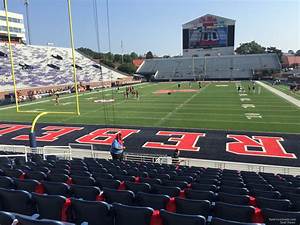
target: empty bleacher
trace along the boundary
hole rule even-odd
[[[41,87],[65,85],[69,85],[73,84],[73,67],[71,49],[69,48],[63,48],[43,46],[33,46],[17,44],[12,45],[14,59],[16,82],[19,89],[23,89],[35,87]],[[102,79],[99,66],[93,61],[77,52],[75,53],[76,61],[77,75],[78,81],[85,84],[102,81]],[[13,82],[11,76],[11,69],[8,44],[0,43],[0,75],[1,73],[0,80],[1,91],[5,91],[12,90]],[[124,78],[127,76],[101,65],[102,73],[104,81],[116,80],[119,78]]]
[[[210,225],[245,225],[261,223],[267,224],[283,224],[279,222],[288,221],[292,224],[300,224],[300,177],[290,175],[267,173],[261,173],[233,170],[182,166],[151,163],[87,158],[83,159],[59,160],[52,156],[46,160],[31,156],[31,161],[26,162],[17,158],[0,158],[0,225],[10,224],[13,219],[19,220],[19,224],[80,224],[84,223],[94,225]]]
[[[212,80],[235,79],[249,79],[253,77],[253,72],[261,70],[279,70],[281,67],[279,60],[276,54],[255,54],[251,55],[238,55],[218,56],[196,57],[173,58],[161,59],[146,59],[136,72],[140,74],[153,74],[155,80],[193,80],[195,79],[200,80],[205,79]]]

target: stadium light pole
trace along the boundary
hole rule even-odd
[[[31,34],[30,27],[29,12],[29,0],[25,0],[24,3],[26,11],[26,20],[27,26],[28,40],[28,44],[31,45]]]

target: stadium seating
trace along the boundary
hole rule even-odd
[[[299,185],[297,177],[286,177],[274,174],[250,173],[209,168],[186,167],[182,166],[176,168],[170,165],[161,165],[153,163],[121,162],[115,162],[110,160],[84,159],[69,160],[45,160],[25,163],[17,166],[7,160],[3,165],[0,161],[0,167],[4,171],[0,177],[0,210],[11,212],[12,218],[16,218],[16,214],[26,215],[28,221],[33,220],[32,224],[44,222],[43,219],[53,220],[50,224],[59,221],[78,224],[85,222],[90,224],[117,225],[130,224],[169,225],[185,224],[226,225],[247,225],[251,223],[266,222],[266,224],[276,224],[270,219],[277,213],[285,218],[294,218],[299,221],[299,197],[297,193]],[[146,173],[138,173],[134,168],[139,168],[151,175],[155,170],[157,174],[167,174],[169,179],[160,175],[161,179],[142,177]],[[76,175],[72,175],[73,171],[78,171],[79,166],[87,175],[82,177],[82,182],[89,181],[84,185],[79,185]],[[62,173],[62,182],[53,181],[54,173],[58,168],[63,169],[68,175]],[[281,192],[282,182],[293,189],[286,193]],[[108,174],[109,179],[99,178],[99,174]],[[9,214],[4,213],[2,217],[9,218]],[[114,170],[123,173],[118,175]],[[129,177],[134,176],[134,181]],[[186,176],[190,172],[192,176]],[[23,224],[31,224],[27,221]],[[35,176],[36,180],[30,179]],[[42,173],[32,173],[33,171]]]
[[[251,55],[236,55],[220,56],[198,57],[171,58],[165,59],[146,59],[142,65],[138,68],[137,73],[142,74],[153,74],[156,80],[171,80],[204,79],[212,79],[216,80],[223,79],[250,79],[253,75],[253,70],[260,70],[267,69],[280,70],[281,65],[276,54],[255,54]]]
[[[73,76],[66,76],[66,74],[72,74],[73,72],[71,49],[67,48],[49,47],[16,44],[12,46],[15,65],[15,71],[17,84],[19,89],[34,87],[40,87],[64,85],[69,85],[73,83]],[[100,71],[95,62],[77,52],[75,54],[77,65],[77,77],[79,82],[87,83],[98,82],[101,80],[99,75]],[[10,73],[10,63],[8,55],[8,45],[5,43],[0,43],[0,51],[7,55],[1,58],[0,63],[0,72],[1,76],[0,80],[0,84],[2,91],[11,90],[12,86],[12,81]],[[103,80],[116,80],[120,78],[126,77],[120,73],[110,69],[105,66],[101,65]],[[62,58],[53,57],[58,55]],[[25,64],[28,65],[27,67],[21,66]]]

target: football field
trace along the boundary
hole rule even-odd
[[[178,82],[162,83],[143,83],[133,87],[139,92],[139,99],[130,95],[127,100],[124,96],[124,86],[120,90],[112,89],[107,89],[90,92],[80,93],[80,107],[81,115],[48,115],[42,118],[39,122],[57,123],[66,124],[80,124],[127,125],[155,127],[193,128],[227,130],[257,131],[291,133],[300,133],[300,109],[257,84],[255,86],[255,90],[252,89],[254,85],[250,82],[245,81],[241,82],[210,82],[202,83],[200,89],[198,83],[194,82],[182,82],[178,89]],[[74,95],[61,95],[59,105],[55,105],[53,97],[46,98],[31,102],[22,103],[20,109],[23,111],[37,111],[34,113],[16,113],[16,108],[12,105],[4,106],[0,107],[0,121],[21,122],[31,122],[37,114],[37,112],[48,111],[57,111],[61,112],[70,111],[75,111],[75,99]],[[241,86],[244,89],[238,93],[237,86]],[[103,98],[109,102],[102,103]]]

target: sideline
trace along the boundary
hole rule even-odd
[[[49,100],[43,100],[29,103],[23,104],[20,105],[20,108],[26,106],[33,105],[37,104],[44,103],[52,101],[52,99],[47,99]],[[94,94],[98,93],[98,91],[94,91],[90,92],[86,93],[86,92],[79,94],[79,97],[82,96]],[[2,107],[1,106],[0,111],[8,109],[16,108],[15,104],[11,105],[13,106]],[[71,95],[69,96],[61,97],[60,100],[63,99],[67,99],[76,97],[74,96],[76,95]],[[148,84],[150,83],[146,82],[145,83],[141,83],[132,85],[133,86],[138,86]],[[102,91],[105,92],[110,91],[115,88],[109,88]],[[120,88],[126,87],[124,86]]]
[[[283,93],[283,92],[278,90],[278,89],[272,87],[260,81],[254,81],[258,84],[265,88],[271,92],[284,99],[290,103],[291,103],[299,108],[300,108],[300,100],[297,99],[287,94]]]

